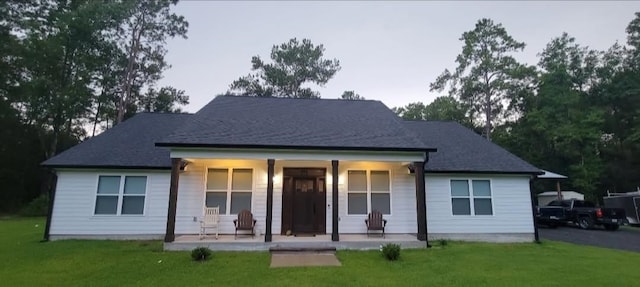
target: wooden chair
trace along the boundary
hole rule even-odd
[[[254,230],[257,220],[253,219],[253,215],[250,211],[245,209],[246,210],[243,210],[238,214],[238,218],[233,220],[235,227],[235,233],[234,238],[237,238],[237,235],[239,230],[250,231],[250,234],[252,237],[256,235],[255,234]]]
[[[365,219],[365,223],[367,227],[367,236],[369,236],[371,230],[372,231],[382,231],[382,236],[384,239],[385,235],[385,229],[387,221],[388,220],[384,219],[382,213],[376,210],[374,210],[368,215],[368,219]]]
[[[200,220],[200,237],[201,241],[206,235],[206,229],[211,228],[215,228],[215,238],[218,239],[219,215],[219,207],[207,207],[204,211],[204,216],[202,220]]]

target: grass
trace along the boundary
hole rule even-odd
[[[450,242],[446,247],[426,250],[402,250],[399,262],[386,262],[378,251],[342,251],[337,253],[343,267],[269,268],[269,254],[265,252],[214,252],[211,260],[203,263],[191,261],[189,252],[163,252],[161,242],[73,241],[39,242],[42,236],[44,220],[40,218],[13,218],[0,221],[0,285],[6,286],[237,286],[463,286],[635,286],[640,280],[640,274],[634,271],[640,261],[640,253],[628,252],[545,241],[541,244],[494,244]]]

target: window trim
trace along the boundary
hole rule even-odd
[[[139,217],[146,216],[148,200],[149,188],[149,182],[150,174],[137,174],[115,173],[100,173],[96,175],[95,184],[95,191],[93,200],[92,211],[91,213],[93,217]],[[144,194],[126,195],[127,196],[133,196],[144,197],[143,210],[141,214],[122,214],[122,207],[124,196],[124,192],[126,177],[145,177],[145,187]],[[118,194],[104,195],[99,195],[98,191],[100,179],[103,176],[107,177],[111,176],[116,177],[114,176],[120,177],[120,183],[118,191]],[[96,208],[97,200],[99,196],[116,196],[118,197],[116,209],[116,214],[96,214]]]
[[[393,216],[393,195],[392,197],[393,183],[392,185],[393,177],[392,170],[390,169],[378,168],[380,169],[354,168],[350,168],[346,170],[345,183],[346,196],[345,201],[345,214],[348,216],[368,216],[372,211],[372,194],[389,194],[389,214],[382,214],[385,216]],[[349,193],[367,194],[367,212],[364,214],[353,214],[349,213]],[[371,186],[371,171],[384,171],[388,172],[389,176],[389,192],[379,191],[372,191]],[[349,171],[365,171],[366,177],[367,191],[349,191]]]
[[[449,178],[449,201],[450,213],[452,217],[492,217],[496,215],[494,203],[494,195],[493,182],[491,178]],[[470,214],[453,214],[453,204],[452,199],[456,198],[465,199],[469,199],[470,209]],[[475,198],[482,199],[491,199],[491,214],[481,214],[479,215],[475,214],[475,210],[474,201]],[[467,181],[469,188],[469,196],[452,196],[452,181]],[[491,194],[490,196],[478,196],[476,197],[473,193],[473,181],[488,181]]]
[[[203,210],[207,208],[206,203],[206,196],[208,192],[226,192],[226,200],[225,213],[220,213],[220,216],[230,216],[234,217],[238,214],[231,214],[231,194],[234,190],[232,190],[233,170],[251,170],[252,174],[251,179],[251,190],[235,190],[237,192],[251,192],[251,206],[250,210],[253,215],[254,213],[254,204],[256,189],[256,169],[253,167],[231,166],[207,166],[203,174],[203,190],[204,188],[202,206]],[[212,169],[227,170],[227,189],[223,191],[224,190],[209,190],[207,187],[209,170]]]

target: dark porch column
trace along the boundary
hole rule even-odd
[[[421,241],[427,241],[427,246],[429,246],[427,239],[427,230],[426,207],[425,178],[424,167],[424,162],[414,162],[415,173],[416,193],[416,201],[417,223],[417,239]]]
[[[170,186],[169,201],[168,208],[167,221],[166,232],[164,242],[173,242],[175,239],[175,225],[177,204],[178,188],[180,167],[181,163],[181,158],[171,158],[172,164]]]
[[[339,241],[338,217],[338,192],[339,176],[338,164],[339,164],[338,160],[332,160],[332,241]]]
[[[535,176],[531,178],[529,183],[530,191],[531,204],[533,220],[534,234],[534,238],[536,243],[539,243],[539,236],[537,224],[536,213],[536,208],[534,198],[534,189],[533,184],[534,180],[536,177]]]
[[[266,207],[265,242],[272,242],[272,225],[273,203],[273,185],[274,169],[275,159],[268,159],[267,162],[268,166],[267,173],[267,198]]]

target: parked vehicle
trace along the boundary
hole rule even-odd
[[[605,207],[610,208],[621,208],[625,210],[626,218],[630,225],[640,225],[640,191],[634,191],[636,192],[618,193],[607,193],[607,196],[603,198]]]
[[[596,226],[602,225],[605,229],[613,231],[618,229],[620,225],[626,222],[626,218],[624,209],[618,208],[605,208],[597,207],[592,202],[574,199],[568,200],[555,200],[551,202],[546,206],[537,208],[537,222],[553,227],[564,224],[573,224],[578,226],[583,229],[590,229]]]

